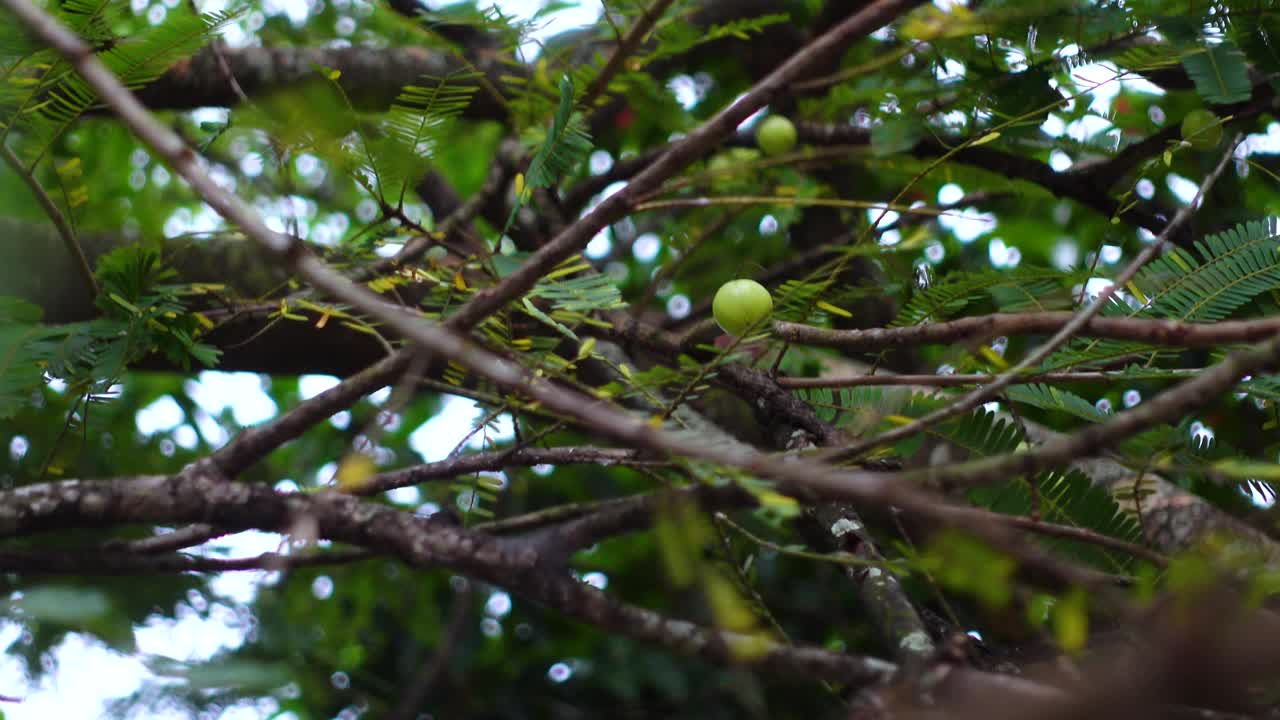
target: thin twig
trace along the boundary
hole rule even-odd
[[[603,68],[588,87],[581,100],[581,105],[589,108],[607,88],[609,83],[622,67],[627,58],[635,53],[658,21],[675,0],[656,0],[653,4],[644,10],[618,44]]]
[[[1218,347],[1226,344],[1258,342],[1280,332],[1280,317],[1206,323],[1196,323],[1149,318],[1089,317],[1080,323],[1081,312],[1051,311],[973,316],[950,321],[901,327],[837,330],[789,322],[773,322],[773,330],[777,336],[792,344],[834,348],[850,351],[874,352],[886,349],[930,344],[979,343],[994,337],[1061,332],[1074,323],[1077,329],[1074,336],[1126,340],[1155,345],[1192,348]]]
[[[676,274],[708,240],[715,238],[742,213],[743,209],[734,209],[724,213],[709,225],[699,231],[696,237],[691,240],[679,257],[663,265],[651,279],[641,297],[632,306],[631,311],[632,317],[639,317],[647,308],[659,291],[662,285],[674,278]]]
[[[448,479],[484,471],[493,471],[513,466],[560,465],[588,464],[600,466],[625,465],[668,465],[668,461],[657,459],[643,459],[633,450],[622,448],[602,448],[587,446],[546,448],[519,448],[453,456],[443,460],[374,475],[351,492],[363,496],[373,495],[402,487],[412,486],[431,480]]]
[[[818,377],[812,378],[778,377],[777,382],[781,387],[793,389],[857,387],[866,386],[910,386],[943,387],[981,385],[992,382],[997,376],[986,374],[922,375],[904,375],[868,374],[849,377]],[[1163,370],[1144,376],[1141,372],[1135,373],[1099,371],[1057,372],[1023,375],[1010,384],[1080,382],[1113,382],[1123,380],[1175,379],[1194,376],[1203,369],[1178,369],[1174,370]]]
[[[374,558],[375,554],[365,550],[343,550],[301,555],[285,555],[277,553],[264,553],[256,556],[230,559],[202,557],[178,553],[158,555],[98,550],[54,551],[28,551],[0,550],[0,571],[32,575],[107,575],[164,574],[186,572],[281,571],[295,568],[352,563]]]
[[[23,166],[21,161],[7,144],[0,143],[0,155],[5,161],[26,184],[54,225],[68,252],[74,261],[81,278],[92,297],[97,297],[99,290],[93,271],[76,234],[65,216],[31,172]]]

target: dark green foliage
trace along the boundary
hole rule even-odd
[[[999,512],[1017,515],[1025,515],[1037,511],[1041,520],[1085,529],[1133,543],[1142,544],[1142,532],[1136,520],[1122,509],[1105,489],[1094,486],[1088,477],[1077,470],[1064,473],[1048,473],[1029,480],[1017,479],[1004,484],[969,491],[969,496],[977,504]],[[1045,544],[1073,558],[1110,572],[1126,572],[1132,567],[1133,558],[1083,542],[1058,538],[1040,538]]]
[[[551,127],[539,145],[526,174],[525,182],[528,187],[541,188],[550,186],[575,166],[591,148],[590,138],[579,117],[574,116],[575,87],[571,78],[566,75],[561,80],[559,87],[559,104],[552,121]]]
[[[986,270],[948,274],[925,290],[915,292],[905,304],[894,324],[903,326],[942,321],[965,314],[965,310],[982,300],[989,300],[996,310],[1010,312],[1061,310],[1069,308],[1072,300],[1069,290],[1072,282],[1081,277],[1076,273],[1028,266],[1009,271]]]

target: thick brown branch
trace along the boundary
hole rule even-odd
[[[721,664],[750,664],[765,671],[848,683],[857,686],[884,682],[897,670],[891,663],[812,648],[786,646],[771,639],[714,631],[625,604],[563,573],[546,570],[537,550],[528,541],[488,536],[337,493],[282,494],[264,486],[234,483],[196,468],[176,477],[146,476],[100,481],[69,480],[0,492],[0,536],[9,537],[43,531],[133,523],[211,522],[224,527],[286,532],[300,522],[314,529],[317,536],[396,556],[415,567],[445,567],[506,588],[557,611],[602,628]]]

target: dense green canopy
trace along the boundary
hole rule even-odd
[[[457,718],[976,716],[1076,717],[1123,710],[1154,716],[1237,717],[1275,713],[1280,628],[1270,610],[1280,553],[1272,484],[1280,478],[1280,131],[1280,8],[1272,1],[615,0],[520,10],[517,3],[299,2],[0,0],[0,516],[4,717],[102,710],[108,717]],[[102,657],[102,688],[51,684],[89,657]]]

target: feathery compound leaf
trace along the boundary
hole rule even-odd
[[[1033,481],[1038,502],[1033,504],[1032,485],[1019,478],[1003,485],[973,489],[969,494],[972,501],[991,510],[1007,514],[1025,516],[1036,506],[1043,521],[1087,529],[1104,535],[1134,543],[1142,544],[1142,533],[1134,519],[1125,512],[1107,491],[1092,484],[1089,478],[1077,469],[1064,474],[1053,472],[1039,476]],[[1132,558],[1087,543],[1056,538],[1041,538],[1042,542],[1069,557],[1109,571],[1127,571],[1132,565]]]
[[[1191,321],[1211,321],[1224,318],[1259,295],[1280,286],[1280,226],[1274,217],[1263,221],[1254,221],[1205,238],[1195,244],[1201,258],[1198,262],[1191,253],[1175,248],[1150,263],[1138,276],[1136,283],[1149,300],[1149,312],[1156,316]]]
[[[38,307],[18,298],[0,296],[0,419],[12,417],[29,403],[30,392],[42,383],[44,370],[42,366],[44,345],[53,335],[51,328],[42,327],[38,323],[42,310]]]
[[[1219,44],[1206,47],[1200,52],[1185,57],[1181,63],[1195,84],[1197,91],[1206,102],[1217,104],[1229,104],[1248,100],[1251,95],[1251,88],[1245,56],[1233,42],[1225,41]]]
[[[1115,62],[1119,68],[1135,72],[1145,72],[1169,67],[1178,64],[1187,54],[1171,44],[1158,44],[1138,45],[1127,49],[1115,57]]]
[[[981,456],[990,456],[1014,452],[1025,438],[1023,432],[1016,422],[1000,418],[997,414],[980,409],[970,414],[952,421],[942,423],[937,427],[936,432],[947,439],[950,443]]]
[[[534,188],[549,187],[575,166],[591,149],[591,139],[580,117],[576,116],[573,110],[575,86],[570,75],[565,75],[560,82],[560,102],[554,117],[552,126],[531,162],[525,179],[526,187]]]
[[[625,306],[618,289],[606,275],[593,272],[570,278],[558,278],[538,284],[534,289],[530,291],[530,296],[549,300],[557,310],[573,313],[589,313],[596,310],[618,309]]]
[[[1033,406],[1045,410],[1063,412],[1078,418],[1097,423],[1108,419],[1108,415],[1098,410],[1094,404],[1075,394],[1054,386],[1043,384],[1028,384],[1009,387],[1005,392],[1009,400]]]
[[[61,19],[88,43],[93,44],[111,40],[115,37],[112,27],[124,17],[125,4],[112,0],[64,0],[60,7]]]
[[[1229,29],[1230,35],[1254,66],[1271,76],[1280,75],[1280,18],[1271,13],[1250,13],[1246,19],[1240,20],[1233,17]]]
[[[671,22],[660,25],[657,34],[660,41],[655,49],[649,54],[638,56],[641,65],[662,58],[682,54],[700,45],[728,38],[745,39],[754,34],[759,34],[772,25],[789,22],[791,18],[787,13],[761,15],[754,17],[737,19],[707,28],[700,28],[689,22]]]
[[[385,201],[393,205],[401,204],[406,188],[418,178],[424,165],[432,157],[448,125],[464,111],[479,86],[466,82],[475,78],[475,72],[441,78],[424,77],[424,86],[405,86],[390,109],[384,125],[387,132],[383,142],[371,144],[371,163]]]
[[[508,229],[534,189],[552,186],[590,152],[592,146],[591,139],[580,117],[573,112],[574,94],[574,82],[571,75],[567,74],[561,78],[559,104],[551,126],[531,162],[506,224]]]
[[[97,56],[127,88],[135,89],[157,78],[176,61],[189,55],[204,45],[213,34],[237,15],[233,12],[196,15],[173,10],[163,24],[136,33],[126,40],[111,44]],[[96,95],[81,77],[60,60],[46,75],[35,98],[42,100],[37,113],[28,108],[13,120],[23,119],[41,141],[40,147],[27,149],[28,156],[39,157],[78,118],[96,102]]]
[[[897,327],[946,320],[958,314],[970,304],[984,298],[990,298],[998,308],[1005,311],[1044,310],[1064,309],[1070,307],[1072,297],[1064,291],[1076,278],[1078,273],[1063,272],[1054,269],[1029,266],[1009,270],[950,273],[924,291],[916,294],[907,302],[893,323]]]

